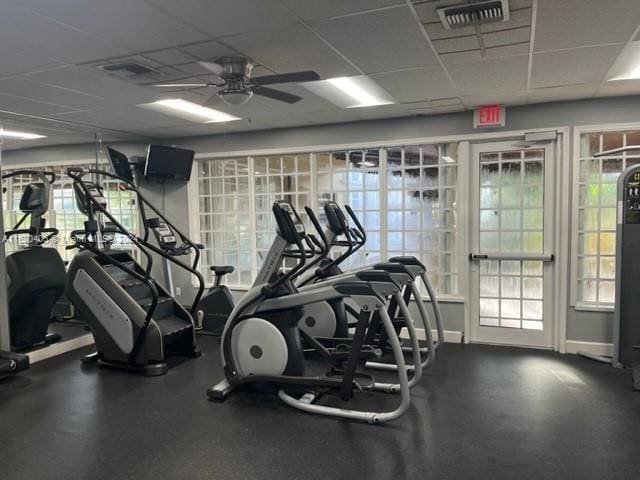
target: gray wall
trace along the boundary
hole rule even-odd
[[[206,153],[318,147],[344,144],[395,141],[425,137],[448,136],[479,133],[473,126],[471,111],[435,116],[392,119],[232,134],[158,140],[158,143],[171,144],[195,149],[199,153]],[[493,130],[495,132],[541,128],[614,123],[630,123],[640,121],[640,96],[633,96],[541,104],[507,108],[506,128]],[[567,312],[567,339],[610,343],[612,314],[604,312],[583,312],[569,308]],[[51,163],[79,158],[92,158],[94,149],[92,145],[49,147],[5,152],[2,165],[9,167],[44,161]],[[165,205],[167,214],[188,232],[188,216],[185,211],[188,195],[186,186],[166,186]],[[464,328],[464,306],[460,304],[445,304],[443,309],[447,329],[459,331]],[[188,277],[174,269],[176,282],[183,290],[183,300],[188,303],[192,291]],[[126,154],[141,154],[143,144],[128,143],[118,145]],[[144,189],[161,203],[161,192],[157,191],[158,186],[149,186]],[[571,157],[563,161],[571,161]]]

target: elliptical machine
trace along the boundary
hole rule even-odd
[[[305,272],[298,277],[296,284],[301,291],[318,282],[346,275],[339,266],[364,245],[367,238],[364,228],[349,205],[344,206],[355,226],[351,227],[341,208],[334,202],[329,202],[324,205],[324,213],[328,223],[327,229],[323,231],[315,214],[310,208],[306,208],[307,214],[317,231],[320,238],[321,253],[309,264]],[[391,257],[388,261],[346,272],[347,274],[372,268],[397,274],[404,273],[410,277],[402,284],[402,295],[405,303],[409,304],[411,300],[415,301],[427,343],[420,351],[422,355],[421,363],[423,370],[434,362],[436,351],[444,341],[444,328],[436,295],[426,275],[426,268],[417,258],[409,256]],[[333,331],[343,331],[347,322],[340,310],[320,305],[305,306],[305,316],[301,321],[300,327],[311,335],[334,336]],[[366,338],[367,343],[373,344],[384,353],[389,353],[388,339],[379,316],[375,316]],[[393,323],[397,336],[410,320],[404,317],[396,301],[392,298],[387,307],[387,311]],[[434,341],[432,332],[431,321],[416,283],[419,278],[426,289],[434,311],[438,338]],[[395,369],[396,365],[377,362],[368,362],[367,367],[389,370]],[[345,251],[331,259],[329,255],[334,247],[343,247]],[[412,344],[402,347],[406,352],[413,352]],[[316,312],[323,307],[323,315],[319,316]],[[313,318],[313,329],[309,323],[309,317]],[[409,371],[415,366],[409,365]]]
[[[396,419],[406,411],[410,403],[409,383],[402,350],[391,321],[384,307],[387,297],[394,297],[408,317],[408,311],[400,293],[400,287],[388,272],[372,270],[360,272],[326,284],[321,283],[305,292],[298,292],[292,281],[316,252],[296,211],[288,202],[280,201],[272,205],[277,227],[277,235],[253,286],[238,303],[226,323],[222,337],[222,360],[226,378],[206,392],[211,399],[224,399],[235,389],[253,387],[261,390],[276,391],[280,399],[291,406],[307,412],[377,423]],[[304,305],[347,298],[348,296],[359,306],[358,319],[353,338],[340,339],[340,346],[333,348],[324,346],[309,336],[304,337],[318,354],[332,366],[326,376],[306,376],[306,362],[301,337],[305,335],[298,326]],[[375,311],[379,313],[388,335],[397,367],[398,384],[377,383],[371,375],[359,369],[367,360],[380,359],[380,351],[363,343],[372,315]],[[314,404],[322,394],[338,394],[342,400],[350,400],[357,391],[400,392],[401,401],[399,406],[388,412],[367,412]],[[295,259],[296,265],[278,276],[285,257]],[[416,339],[414,360],[417,364],[416,375],[421,373]]]
[[[195,337],[195,326],[191,314],[171,296],[169,292],[151,277],[152,261],[151,252],[164,257],[164,252],[148,241],[149,229],[147,225],[145,207],[149,208],[166,221],[153,205],[143,197],[132,181],[105,171],[96,169],[68,168],[67,173],[74,183],[74,189],[88,216],[85,226],[85,234],[71,247],[81,250],[73,258],[68,268],[67,295],[89,326],[95,340],[96,352],[83,357],[83,363],[98,362],[101,366],[129,370],[148,376],[162,375],[168,372],[167,355],[172,354],[191,357],[201,356]],[[117,179],[122,186],[135,194],[144,225],[144,236],[140,237],[127,230],[108,210],[100,186],[84,180],[86,174]],[[126,235],[146,260],[146,266],[141,265],[129,252],[101,249],[101,215],[109,219],[117,234]],[[198,277],[200,285],[194,304],[198,302],[204,290],[204,281],[196,268],[171,256],[170,261]]]
[[[35,176],[38,181],[27,184],[20,201],[19,208],[23,214],[14,227],[5,232],[5,240],[21,235],[29,235],[29,241],[26,247],[8,255],[6,259],[11,343],[13,350],[24,350],[56,342],[62,338],[59,334],[48,332],[54,306],[64,291],[66,275],[64,263],[57,249],[42,246],[58,234],[58,229],[46,226],[44,215],[48,211],[51,184],[55,181],[55,173],[31,170],[17,170],[2,176],[3,179],[23,175]],[[20,228],[29,217],[30,223],[28,228]]]

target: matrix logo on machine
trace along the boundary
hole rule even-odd
[[[125,313],[115,302],[89,275],[85,270],[79,269],[76,274],[73,283],[74,288],[78,294],[109,334],[114,341],[123,352],[130,353],[133,348],[133,334],[131,321]]]

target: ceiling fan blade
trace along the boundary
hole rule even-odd
[[[320,80],[319,74],[313,71],[301,71],[284,74],[269,75],[252,78],[252,81],[260,85],[268,85],[282,83],[305,82]]]
[[[202,83],[186,83],[164,84],[154,84],[153,87],[181,87],[185,88],[192,87],[203,87],[212,86],[214,85],[204,82]]]
[[[215,74],[216,75],[220,76],[222,75],[224,71],[224,67],[218,63],[202,61],[198,61],[198,64],[209,71]]]
[[[266,87],[258,86],[253,89],[254,94],[280,101],[292,104],[302,100],[302,97],[278,90],[273,89]]]

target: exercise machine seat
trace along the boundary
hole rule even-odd
[[[228,274],[235,272],[233,271],[235,270],[233,266],[211,266],[210,268],[214,273],[215,275],[222,276]]]
[[[57,250],[52,248],[31,248],[11,253],[6,259],[7,272],[9,284],[8,289],[11,342],[12,346],[20,348],[35,345],[45,341],[53,307],[64,291],[65,287],[66,273],[64,263]]]

